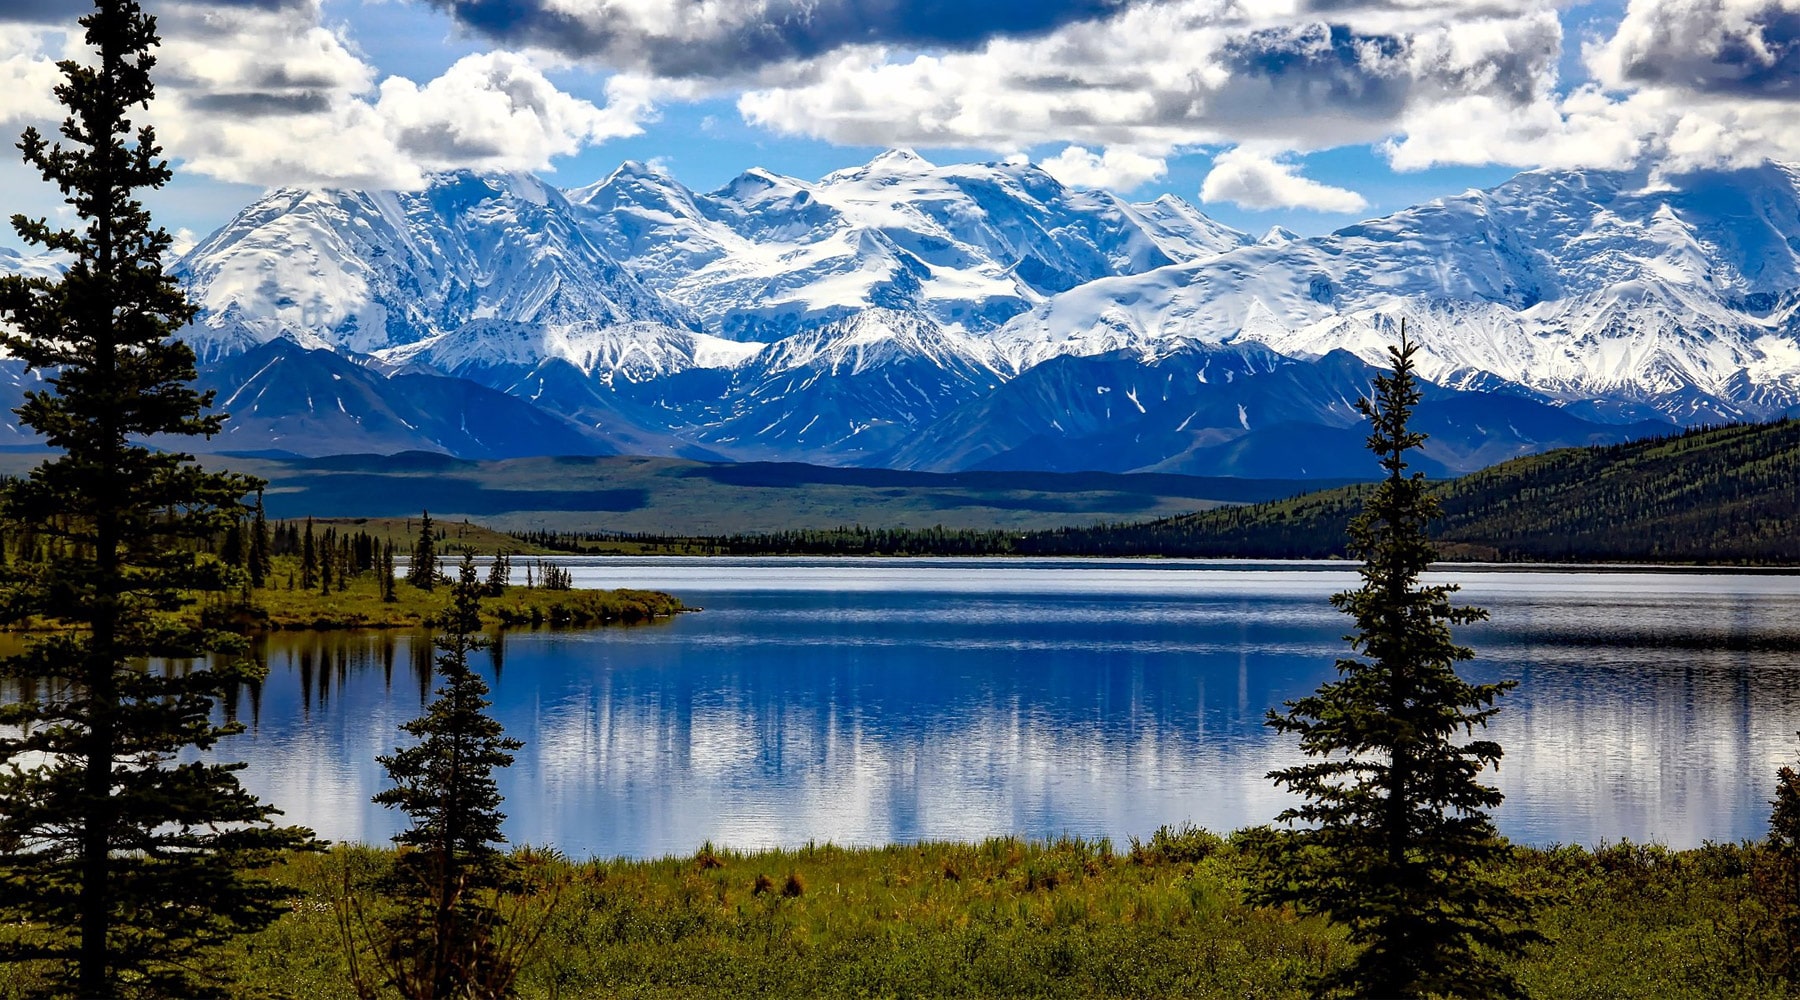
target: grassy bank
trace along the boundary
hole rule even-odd
[[[379,578],[369,572],[352,577],[341,591],[335,584],[329,595],[316,588],[287,588],[289,575],[298,571],[283,557],[276,559],[275,586],[251,591],[247,603],[241,595],[213,598],[201,609],[209,618],[244,632],[302,629],[409,628],[430,627],[445,610],[450,592],[447,585],[426,591],[397,580],[394,602],[383,601]],[[556,591],[515,585],[483,601],[484,621],[495,626],[547,625],[580,627],[611,624],[635,624],[666,618],[687,609],[678,598],[662,592],[626,589]],[[515,579],[525,577],[523,565],[515,570]]]
[[[535,894],[524,922],[535,922],[553,899],[547,934],[519,984],[525,998],[890,997],[1267,997],[1301,997],[1303,977],[1352,954],[1341,933],[1317,918],[1243,904],[1247,859],[1230,843],[1196,830],[1158,836],[1133,850],[1079,841],[1028,843],[1015,840],[852,849],[822,846],[756,853],[705,851],[692,858],[576,863],[535,851],[520,854]],[[1784,985],[1761,979],[1742,961],[1739,940],[1749,911],[1747,870],[1754,849],[1728,846],[1681,852],[1627,845],[1599,849],[1518,850],[1507,875],[1543,905],[1540,927],[1552,938],[1514,966],[1532,996],[1542,998],[1765,998],[1783,995]],[[277,925],[239,945],[230,958],[252,988],[301,998],[349,998],[333,905],[347,882],[365,886],[392,861],[390,852],[342,847],[324,855],[297,857],[272,874],[304,893]]]

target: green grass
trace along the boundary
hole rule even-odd
[[[244,607],[240,595],[214,599],[201,610],[213,620],[245,632],[302,629],[417,628],[434,625],[449,603],[449,587],[444,584],[428,592],[397,580],[395,603],[383,602],[377,575],[365,573],[352,578],[346,589],[323,595],[319,589],[287,589],[288,575],[298,576],[297,559],[277,557],[272,587],[252,591],[249,607]],[[580,626],[643,623],[688,610],[679,598],[660,592],[628,589],[552,591],[515,585],[508,587],[502,595],[483,599],[484,620],[493,625],[531,625]],[[515,567],[514,579],[524,578],[524,567]]]
[[[996,840],[851,849],[825,845],[782,851],[742,852],[709,849],[685,858],[571,862],[551,852],[519,851],[532,891],[523,920],[549,920],[546,936],[519,983],[525,999],[771,997],[1298,998],[1306,975],[1347,960],[1353,952],[1340,931],[1318,918],[1243,904],[1248,865],[1233,843],[1192,829],[1160,832],[1146,844],[1115,852],[1105,842]],[[1600,849],[1519,849],[1504,876],[1542,905],[1539,925],[1552,940],[1511,965],[1521,982],[1540,1000],[1727,1000],[1795,995],[1745,969],[1733,943],[1743,926],[1751,848],[1731,846],[1675,851],[1627,844]],[[236,945],[229,957],[248,995],[259,992],[324,1000],[350,997],[333,905],[347,884],[365,888],[392,860],[386,850],[350,847],[294,858],[270,874],[303,892],[289,913],[267,930]],[[15,996],[23,980],[0,981],[0,998]]]

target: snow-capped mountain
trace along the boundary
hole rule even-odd
[[[1133,206],[1107,193],[1070,190],[1038,167],[1025,163],[934,165],[908,150],[892,150],[857,169],[834,172],[814,184],[752,168],[716,192],[697,195],[657,169],[629,162],[599,183],[570,193],[572,200],[590,209],[591,237],[659,291],[692,311],[709,331],[737,339],[772,339],[872,307],[916,312],[941,326],[983,333],[1052,294],[1104,276],[1137,273],[1247,244],[1250,239],[1174,198]]]
[[[656,167],[629,162],[594,184],[562,192],[526,175],[444,174],[423,192],[272,192],[196,247],[177,268],[203,313],[187,335],[243,419],[230,448],[323,451],[407,446],[481,455],[600,450],[950,470],[967,468],[1142,469],[1265,476],[1342,475],[1361,459],[1353,403],[1405,323],[1435,388],[1419,414],[1432,433],[1431,468],[1457,472],[1544,447],[1625,439],[1675,424],[1800,414],[1800,168],[1777,164],[1668,179],[1618,173],[1539,171],[1308,239],[1277,227],[1257,238],[1221,225],[1174,196],[1142,204],[1066,187],[1027,162],[937,165],[899,149],[811,182],[752,168],[714,192],[693,192]],[[282,350],[305,401],[242,407],[273,375],[237,370],[247,352],[274,340],[313,350]],[[480,409],[532,431],[513,436],[427,428],[431,407],[454,409],[459,429]],[[54,262],[0,252],[0,272],[54,274]]]
[[[1800,169],[1770,163],[1759,169],[1694,175],[1680,188],[1647,188],[1641,175],[1535,171],[1488,191],[1473,191],[1310,239],[1277,239],[1144,274],[1102,279],[1055,297],[1012,321],[997,336],[1026,364],[1063,353],[1091,353],[1134,344],[1151,354],[1179,343],[1223,344],[1256,341],[1289,358],[1318,358],[1340,349],[1380,365],[1402,319],[1421,348],[1421,373],[1440,384],[1479,388],[1512,385],[1593,415],[1658,413],[1680,422],[1771,417],[1800,405],[1800,349],[1794,292],[1800,288]]]
[[[746,457],[796,459],[827,464],[864,464],[959,406],[987,395],[1005,380],[992,345],[984,338],[942,328],[915,313],[869,308],[841,320],[801,332],[765,347],[735,370],[728,390],[731,406],[715,421],[705,411],[693,411],[696,438],[719,450]]]
[[[685,327],[691,320],[585,239],[579,214],[559,191],[528,175],[482,175],[456,171],[418,193],[275,191],[197,245],[176,268],[203,315],[186,335],[203,360],[222,357],[281,336],[309,346],[361,353],[408,345],[449,333],[471,322],[500,322],[579,331],[641,320]]]
[[[23,254],[16,250],[6,247],[0,247],[0,274],[15,274],[30,277],[55,278],[61,274],[68,258],[64,255],[53,253]]]

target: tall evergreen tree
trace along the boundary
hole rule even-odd
[[[389,541],[383,545],[380,571],[381,575],[382,597],[384,602],[392,603],[397,601],[396,583],[395,574],[396,568],[393,542]]]
[[[321,594],[327,596],[331,593],[336,558],[333,529],[328,528],[320,540],[317,551],[317,563]]]
[[[1277,818],[1306,825],[1275,835],[1273,874],[1257,892],[1262,902],[1293,903],[1347,926],[1352,941],[1364,946],[1352,964],[1318,983],[1321,993],[1379,997],[1516,996],[1520,991],[1493,957],[1516,952],[1539,937],[1529,929],[1527,904],[1491,877],[1492,867],[1511,851],[1486,814],[1503,796],[1478,778],[1485,767],[1498,765],[1503,750],[1492,740],[1455,741],[1487,723],[1512,682],[1476,685],[1459,678],[1454,666],[1474,654],[1453,641],[1451,626],[1485,619],[1485,610],[1451,604],[1452,585],[1420,585],[1419,578],[1436,556],[1425,532],[1438,507],[1422,474],[1407,474],[1407,456],[1426,439],[1408,425],[1420,397],[1413,366],[1414,347],[1402,333],[1401,345],[1389,349],[1394,371],[1375,380],[1375,399],[1357,403],[1374,426],[1368,444],[1386,474],[1349,527],[1350,549],[1363,560],[1360,589],[1335,595],[1331,602],[1357,623],[1350,644],[1360,655],[1337,660],[1338,679],[1268,717],[1268,726],[1298,736],[1303,752],[1317,760],[1270,773],[1270,777],[1306,800]]]
[[[1751,872],[1751,904],[1745,939],[1745,951],[1753,972],[1773,982],[1800,983],[1800,770],[1789,764],[1778,769],[1767,838],[1754,857]]]
[[[434,590],[439,572],[439,561],[436,550],[435,528],[427,510],[422,513],[420,529],[412,554],[407,581],[415,587],[427,591]]]
[[[227,527],[221,544],[220,555],[226,565],[236,568],[247,568],[248,554],[244,534],[242,518],[234,518]]]
[[[134,440],[215,434],[224,418],[206,413],[212,398],[193,389],[194,354],[172,336],[194,312],[162,265],[171,237],[153,224],[136,195],[171,178],[150,127],[134,129],[127,114],[151,101],[156,26],[134,0],[98,0],[80,22],[94,59],[63,61],[57,99],[70,111],[55,144],[28,128],[19,144],[27,162],[62,190],[82,228],[61,229],[18,215],[11,221],[24,241],[69,255],[62,278],[0,277],[0,345],[46,379],[16,412],[58,455],[0,492],[5,517],[52,541],[53,556],[0,575],[0,624],[42,617],[65,628],[0,663],[0,678],[15,701],[0,705],[0,918],[32,931],[0,943],[0,960],[42,962],[48,996],[106,997],[222,995],[208,947],[269,923],[290,893],[245,872],[308,840],[308,831],[271,826],[273,811],[237,783],[238,765],[179,759],[241,729],[211,722],[212,698],[229,682],[256,676],[235,636],[171,625],[165,614],[184,608],[183,592],[228,590],[234,576],[204,545],[243,513],[242,498],[257,485],[244,477],[203,471],[188,454],[139,446]],[[146,657],[215,655],[213,668],[171,673],[141,668]]]
[[[271,541],[265,511],[262,490],[258,488],[251,528],[248,569],[252,587],[262,588],[272,573]]]
[[[481,637],[480,600],[483,588],[471,557],[464,557],[440,638],[436,663],[443,682],[425,715],[401,726],[419,742],[379,759],[395,786],[374,795],[374,802],[406,812],[411,824],[393,839],[403,847],[387,889],[400,905],[397,913],[383,923],[379,962],[391,984],[410,1000],[509,996],[512,975],[516,970],[500,940],[503,921],[495,897],[517,881],[510,861],[499,849],[505,842],[495,770],[509,766],[522,742],[506,737],[500,723],[488,714],[488,687],[469,665],[470,654],[488,645]]]
[[[317,585],[318,562],[316,540],[310,516],[306,521],[301,548],[301,581],[300,585],[303,590],[310,590]]]

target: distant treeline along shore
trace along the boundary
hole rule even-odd
[[[1785,419],[1771,423],[1705,428],[1613,446],[1567,449],[1521,458],[1433,486],[1443,513],[1428,528],[1443,557],[1450,560],[1647,562],[1775,565],[1800,563],[1800,421]],[[1107,556],[1213,558],[1345,558],[1347,528],[1374,486],[1358,483],[1270,502],[1240,505],[1139,522],[1025,531],[847,526],[711,536],[615,532],[518,532],[512,537],[534,549],[582,554],[635,554],[881,556]]]

